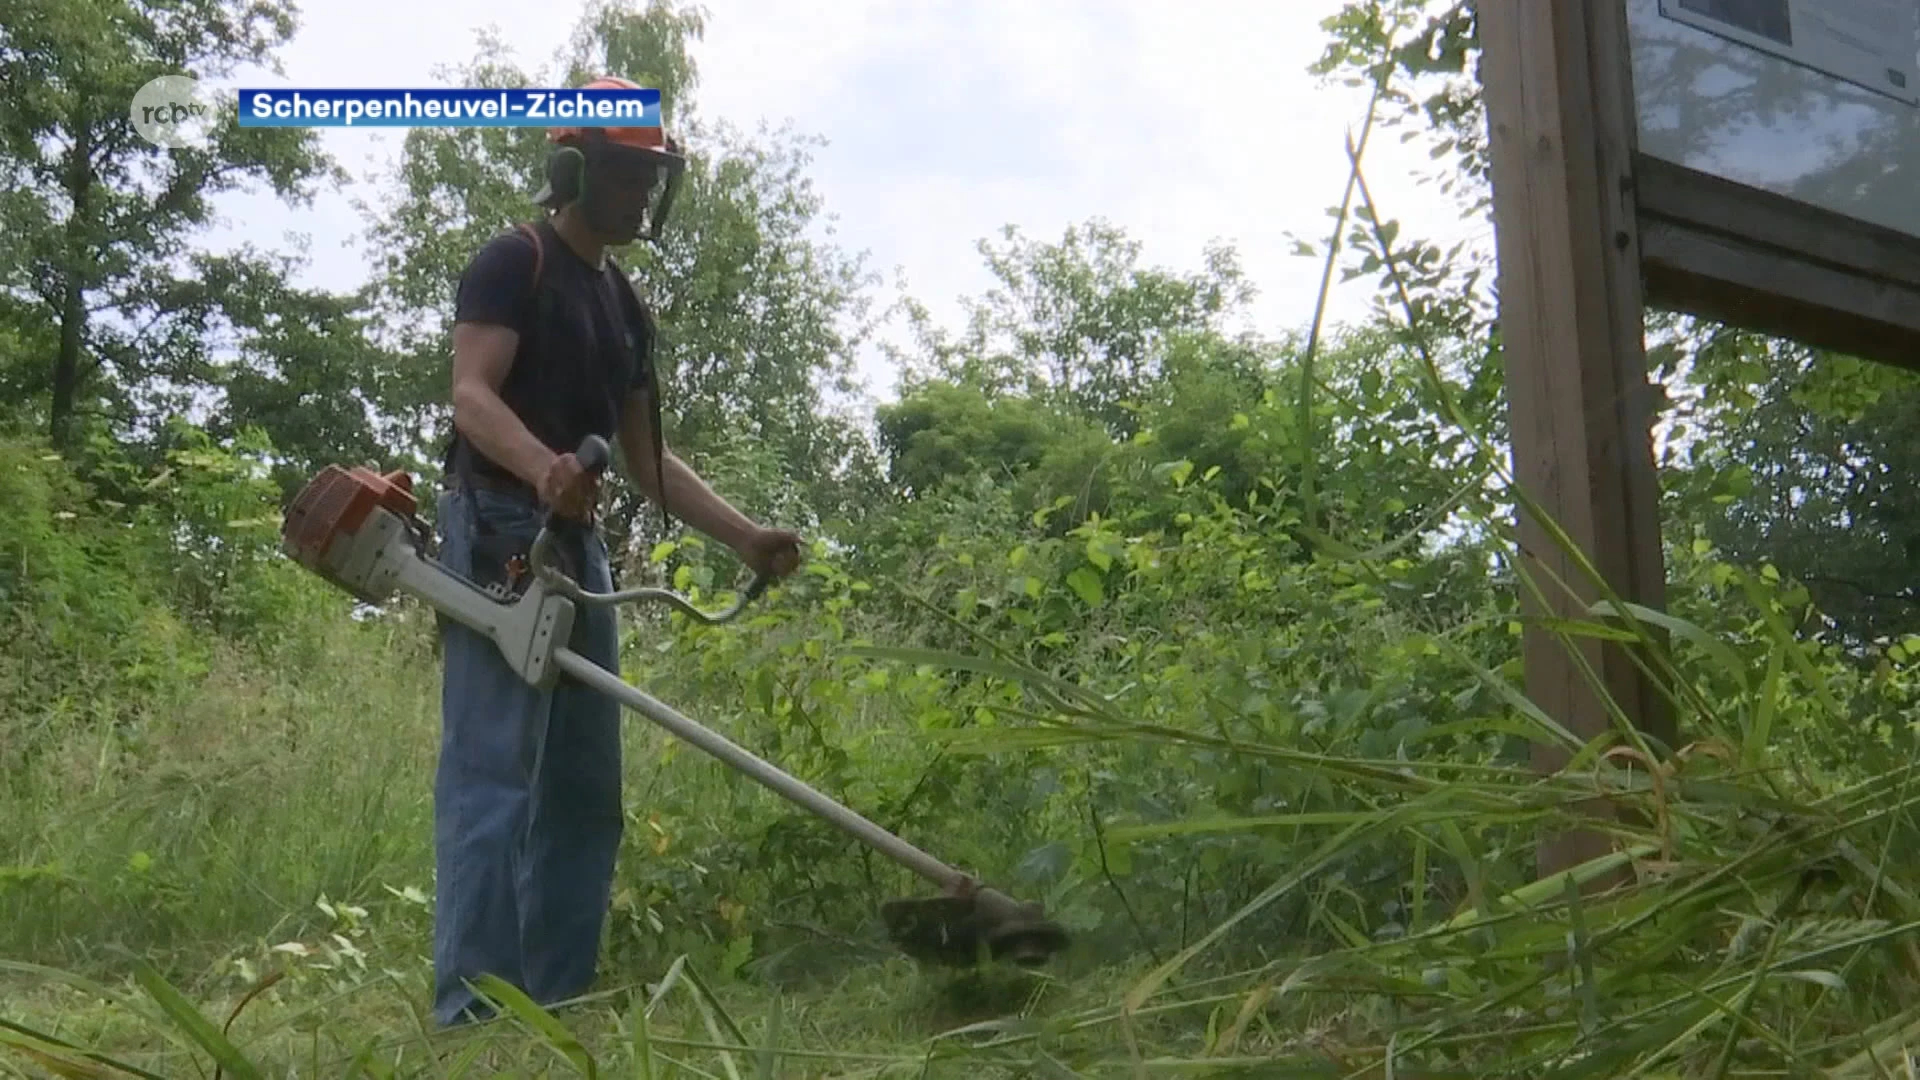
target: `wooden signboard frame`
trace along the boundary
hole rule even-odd
[[[1634,161],[1646,303],[1855,356],[1920,371],[1920,244],[1905,234],[1641,154]]]
[[[1644,155],[1639,151],[1626,0],[1480,0],[1477,4],[1499,270],[1500,322],[1510,398],[1515,479],[1624,601],[1664,609],[1665,582],[1644,333],[1647,306],[1675,310],[1845,353],[1920,370],[1920,242],[1913,237]],[[1670,750],[1678,741],[1670,706],[1623,646],[1557,634],[1542,617],[1587,620],[1600,593],[1524,507],[1517,526],[1523,605],[1530,616],[1522,643],[1528,696],[1572,733],[1589,740],[1614,728],[1615,714]],[[1543,874],[1581,863],[1608,850],[1604,835],[1580,832],[1545,839],[1538,860]],[[1542,744],[1533,763],[1549,773],[1565,765],[1567,754]]]

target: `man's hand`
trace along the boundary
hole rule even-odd
[[[549,464],[538,486],[538,497],[557,514],[564,518],[589,524],[598,502],[600,478],[588,472],[573,453],[557,454]]]
[[[792,574],[799,566],[801,559],[801,538],[791,531],[757,527],[738,548],[738,553],[756,574],[779,578]]]

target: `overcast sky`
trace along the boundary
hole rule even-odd
[[[1011,222],[1033,238],[1056,238],[1071,224],[1101,215],[1142,241],[1148,262],[1197,270],[1208,240],[1232,242],[1257,289],[1255,327],[1270,334],[1309,326],[1321,264],[1290,254],[1289,232],[1324,238],[1346,179],[1343,139],[1362,122],[1365,97],[1343,88],[1323,89],[1306,70],[1327,41],[1318,23],[1339,9],[1339,0],[969,0],[837,0],[805,5],[759,0],[710,0],[707,36],[695,45],[698,111],[746,129],[786,122],[825,139],[810,172],[843,243],[888,277],[903,272],[909,291],[950,321],[958,318],[954,301],[989,284],[974,242]],[[490,26],[514,43],[526,67],[547,67],[580,15],[578,3],[529,4],[522,0],[307,0],[297,38],[282,52],[287,86],[395,88],[436,84],[435,68],[472,58],[480,28]],[[304,222],[247,209],[229,233],[272,247],[295,225],[312,239],[310,282],[346,288],[365,280],[369,261],[357,239],[364,226],[344,195],[328,195]],[[1374,140],[1367,175],[1386,216],[1403,218],[1409,233],[1441,241],[1484,237],[1433,189],[1412,183],[1412,169],[1430,167],[1425,155],[1390,138]],[[326,139],[342,163],[361,176],[390,159],[399,134],[335,130]],[[1369,290],[1364,278],[1336,294],[1335,317],[1359,317]],[[890,397],[892,372],[867,365],[871,391]]]

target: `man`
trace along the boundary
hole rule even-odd
[[[733,549],[756,573],[790,574],[799,562],[799,537],[749,520],[717,495],[660,441],[651,318],[605,251],[638,238],[645,223],[656,238],[684,160],[659,128],[556,128],[545,188],[535,200],[552,212],[545,220],[493,239],[476,254],[461,277],[456,303],[452,389],[456,434],[448,458],[449,492],[439,501],[443,560],[482,586],[524,582],[524,559],[549,508],[572,523],[558,548],[576,579],[589,591],[612,588],[608,551],[593,524],[598,482],[571,453],[590,432],[618,446],[630,481],[689,525]],[[591,987],[622,829],[620,706],[571,679],[544,695],[519,679],[490,641],[449,621],[444,630],[443,732],[435,791],[436,900],[434,1013],[442,1026],[489,1016],[466,982],[485,972],[514,984],[543,1005],[575,996]],[[617,616],[606,607],[584,606],[576,612],[571,647],[609,670],[618,672]],[[585,85],[635,87],[625,80],[601,78]]]

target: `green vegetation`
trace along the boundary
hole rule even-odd
[[[370,613],[276,554],[281,500],[321,463],[371,458],[432,483],[446,280],[475,239],[523,214],[524,132],[415,132],[382,227],[398,254],[361,296],[304,295],[238,265],[150,258],[175,241],[125,225],[153,208],[125,193],[98,203],[27,184],[0,205],[0,582],[0,1076],[328,1076],[1611,1076],[1904,1075],[1920,1026],[1913,714],[1920,697],[1920,628],[1901,607],[1920,509],[1893,486],[1920,381],[1682,320],[1651,326],[1673,407],[1663,416],[1670,603],[1657,675],[1677,703],[1683,746],[1644,748],[1623,732],[1582,747],[1520,695],[1497,339],[1470,260],[1414,242],[1360,191],[1339,232],[1348,274],[1384,276],[1377,321],[1277,342],[1225,331],[1248,287],[1224,248],[1192,273],[1142,266],[1123,230],[1095,221],[1052,243],[1009,234],[984,253],[999,282],[958,333],[924,321],[901,398],[864,417],[826,406],[866,325],[858,263],[802,237],[816,209],[795,147],[711,134],[689,105],[691,13],[596,7],[564,68],[596,60],[668,86],[706,161],[684,206],[695,221],[639,280],[661,288],[680,414],[671,441],[744,507],[817,538],[807,567],[736,625],[707,629],[646,609],[626,614],[626,677],[891,828],[1047,909],[1077,934],[1074,951],[1046,973],[921,971],[886,947],[876,908],[923,885],[635,717],[628,738],[629,821],[600,991],[574,1006],[448,1035],[427,1027],[430,805],[439,680],[431,614],[407,603]],[[1382,109],[1453,143],[1442,164],[1472,198],[1471,20],[1464,4],[1358,3],[1329,24],[1328,72],[1389,81]],[[90,71],[133,24],[88,15],[149,5],[26,2],[0,23],[0,86],[59,67],[69,96],[29,99],[1,128],[0,167],[53,184],[68,174],[44,135],[112,125],[84,107],[89,79],[106,102],[140,74]],[[733,560],[620,501],[626,578],[665,580],[708,604],[729,600]],[[1617,804],[1612,856],[1564,878],[1535,879],[1533,846],[1599,796]],[[135,294],[168,325],[149,369],[122,362]],[[210,1],[166,24],[189,39],[235,32]],[[321,170],[310,148],[253,147],[281,179]],[[1556,741],[1577,752],[1566,772],[1536,777],[1528,748]],[[162,393],[186,374],[212,411],[184,417]],[[529,79],[490,55],[460,79]],[[1634,632],[1596,617],[1568,637]]]

